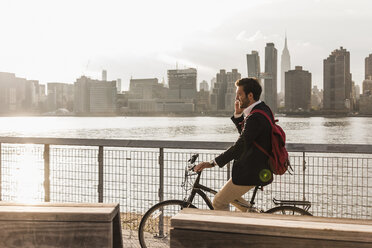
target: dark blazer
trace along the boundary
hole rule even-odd
[[[271,125],[264,115],[259,113],[255,113],[247,118],[244,124],[244,128],[242,131],[242,126],[241,124],[244,120],[243,114],[240,118],[231,118],[240,133],[239,137],[235,144],[214,159],[221,168],[230,161],[234,159],[232,171],[232,180],[235,185],[266,185],[272,182],[272,178],[267,182],[263,182],[260,180],[259,173],[264,169],[270,170],[268,163],[268,157],[253,144],[253,140],[267,151],[271,152]],[[270,109],[264,102],[261,102],[251,110],[259,109],[264,111],[274,120]]]

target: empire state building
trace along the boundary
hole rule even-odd
[[[285,46],[282,52],[281,59],[281,86],[280,91],[283,95],[285,92],[285,72],[289,71],[291,68],[290,60],[290,56],[289,51],[287,45],[287,38],[285,35]]]

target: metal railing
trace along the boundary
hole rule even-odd
[[[0,137],[0,200],[9,201],[82,202],[119,202],[126,229],[135,229],[143,213],[156,202],[168,199],[182,199],[185,195],[180,186],[182,181],[186,160],[194,153],[200,153],[199,161],[208,161],[233,144],[229,142],[162,141],[146,140],[126,140],[39,138]],[[287,144],[294,175],[276,176],[273,183],[258,194],[257,202],[259,207],[267,209],[273,206],[272,199],[308,200],[312,202],[311,212],[317,216],[370,219],[372,214],[372,145],[336,145],[314,144]],[[231,173],[231,164],[221,169],[216,168],[205,171],[202,179],[204,184],[216,189],[221,188]],[[205,208],[201,200],[196,198],[196,205],[201,208]],[[249,192],[246,197],[250,197]]]

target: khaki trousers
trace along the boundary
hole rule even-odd
[[[230,203],[240,210],[241,211],[245,212],[248,210],[238,204],[234,204],[233,200],[238,200],[238,201],[246,204],[249,205],[249,202],[242,198],[242,194],[243,195],[251,189],[255,187],[256,186],[245,186],[237,185],[233,184],[232,179],[230,178],[221,189],[215,196],[212,203],[215,210],[222,210],[229,211],[229,205]]]

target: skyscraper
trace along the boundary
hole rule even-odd
[[[311,73],[302,69],[302,66],[296,66],[294,70],[290,70],[285,73],[285,108],[289,111],[295,111],[301,109],[307,111],[309,111],[311,107]]]
[[[369,77],[372,77],[372,54],[369,54],[369,56],[365,58],[365,79],[369,79]]]
[[[225,97],[225,110],[229,111],[233,111],[234,109],[234,104],[236,96],[236,89],[235,82],[240,79],[241,79],[241,75],[238,71],[237,69],[232,69],[232,72],[227,72],[227,87]]]
[[[251,54],[247,54],[247,65],[248,77],[254,77],[258,79],[260,75],[260,58],[258,52],[259,51],[252,51]]]
[[[287,45],[287,38],[285,35],[285,44],[284,48],[282,52],[281,59],[281,85],[280,92],[285,93],[285,72],[289,71],[291,66],[290,60],[290,56],[289,51]]]
[[[107,81],[107,71],[106,70],[102,70],[102,81]]]
[[[78,78],[74,84],[74,112],[78,114],[110,114],[115,113],[116,109],[116,95],[117,97],[116,81],[104,81],[94,80],[84,76]]]
[[[366,79],[363,81],[362,88],[362,94],[364,94],[371,95],[372,93],[372,76],[370,77],[368,78],[370,79]]]
[[[268,104],[273,112],[277,112],[277,50],[274,45],[274,43],[267,43],[265,49],[265,77],[264,90],[265,100],[266,104]]]
[[[214,84],[212,91],[210,101],[211,99],[211,102],[212,110],[216,111],[225,109],[225,96],[227,88],[227,79],[226,70],[222,69],[221,69],[219,73],[216,74],[216,81]]]
[[[47,107],[49,111],[53,111],[62,108],[69,109],[67,110],[71,111],[73,110],[74,98],[74,85],[65,83],[58,83],[54,82],[56,83],[47,83],[48,96],[47,97]]]
[[[203,91],[201,90],[205,91],[209,91],[209,86],[207,82],[208,81],[202,80],[204,81],[200,82],[199,87],[199,91]]]
[[[223,111],[225,110],[232,111],[234,107],[235,95],[236,90],[235,83],[237,80],[241,78],[241,74],[239,73],[237,69],[232,69],[232,71],[227,73],[225,69],[221,69],[216,75],[217,80],[215,84],[210,97],[212,110],[217,111]]]
[[[121,79],[119,79],[121,78],[117,79],[116,83],[117,91],[119,94],[121,91]]]
[[[326,60],[325,58],[323,62],[324,68],[323,74],[324,80],[324,110],[343,112],[348,110],[351,106],[346,106],[352,102],[352,83],[350,69],[350,54],[347,50],[342,47],[338,50],[334,50]]]
[[[190,68],[188,69],[184,69],[168,70],[168,72],[169,98],[174,99],[194,99],[196,98],[197,86],[197,70],[194,68]]]

